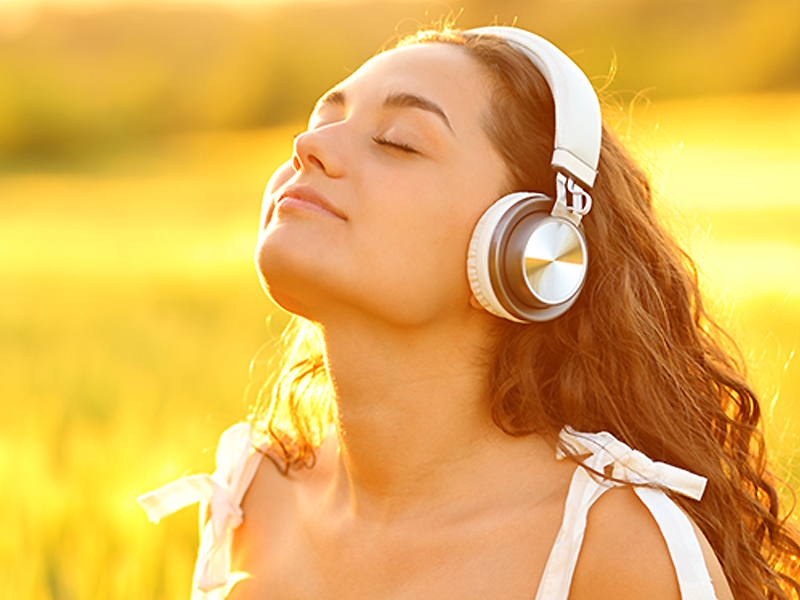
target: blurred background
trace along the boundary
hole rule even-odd
[[[251,261],[262,189],[272,170],[290,155],[292,134],[299,130],[318,96],[399,35],[455,15],[460,27],[514,23],[544,35],[570,54],[604,92],[606,115],[652,175],[663,216],[700,264],[703,283],[717,315],[740,343],[763,402],[776,471],[793,483],[800,481],[794,457],[800,418],[800,368],[795,357],[800,328],[800,206],[795,177],[800,171],[800,3],[796,0],[559,0],[428,2],[229,0],[224,1],[0,0],[0,515],[0,597],[34,599],[152,599],[188,597],[197,542],[195,510],[185,510],[152,527],[134,501],[137,495],[182,475],[213,469],[213,450],[221,430],[247,414],[250,363],[260,378],[286,318],[261,293]]]

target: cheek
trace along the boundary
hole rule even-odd
[[[452,265],[458,262],[460,275],[462,262],[466,264],[467,251],[474,227],[485,210],[498,199],[497,185],[477,178],[470,179],[460,172],[440,181],[414,186],[409,195],[392,198],[390,207],[391,213],[386,219],[390,225],[385,235],[406,247],[410,247],[409,254],[421,255],[425,258],[436,256]]]
[[[409,285],[418,293],[427,288],[433,293],[438,289],[446,290],[446,294],[469,294],[466,270],[467,251],[473,227],[481,212],[480,208],[471,209],[460,195],[443,185],[429,184],[420,180],[416,186],[408,183],[387,181],[380,208],[371,209],[363,218],[371,224],[360,241],[357,252],[371,263],[368,268],[372,273],[384,275],[388,285],[392,280],[402,294]],[[389,190],[404,190],[395,193]]]

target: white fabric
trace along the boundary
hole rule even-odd
[[[560,433],[560,439],[574,450],[577,455],[592,454],[594,462],[600,461],[603,467],[613,464],[612,478],[635,484],[662,487],[699,501],[705,489],[706,479],[697,475],[664,463],[653,461],[641,453],[632,449],[606,432],[593,434],[577,433],[568,426]],[[558,457],[564,458],[563,450],[559,450]]]
[[[573,575],[584,537],[588,510],[607,488],[598,485],[583,467],[575,470],[569,491],[561,527],[547,562],[535,600],[567,600]]]
[[[640,499],[650,511],[660,528],[667,544],[677,576],[682,598],[686,600],[703,600],[716,598],[712,582],[706,567],[699,541],[696,536],[692,524],[684,512],[665,494],[660,490],[639,487],[635,490]]]
[[[683,600],[717,600],[690,518],[659,487],[699,500],[706,484],[704,478],[663,463],[658,463],[633,450],[607,433],[586,434],[566,428],[560,434],[559,458],[564,458],[567,452],[584,457],[582,463],[586,468],[577,468],[571,481],[561,527],[551,552],[535,600],[567,600],[576,564],[583,542],[589,509],[608,489],[628,483],[658,487],[636,487],[635,492],[652,514],[664,537],[674,565]],[[254,445],[250,424],[240,423],[226,430],[221,438],[216,457],[216,469],[213,475],[197,475],[185,477],[139,497],[138,501],[153,522],[192,503],[201,502],[201,542],[195,571],[192,600],[223,600],[238,576],[231,573],[231,547],[234,531],[242,522],[241,501],[256,472],[261,457]],[[614,481],[592,474],[589,469],[604,474],[610,465]],[[206,508],[211,509],[206,522]]]
[[[182,478],[141,496],[137,500],[152,521],[157,522],[166,515],[191,504],[200,502],[201,540],[194,574],[192,600],[216,600],[224,598],[231,583],[231,548],[234,530],[242,523],[241,501],[255,474],[260,460],[260,454],[255,451],[250,424],[240,423],[226,430],[221,437],[216,456],[216,471],[211,475],[195,475]]]
[[[574,474],[568,494],[563,521],[550,555],[535,600],[567,600],[575,569],[585,533],[587,517],[590,508],[607,490],[627,483],[657,487],[635,487],[636,493],[650,511],[659,527],[667,545],[677,576],[682,600],[717,600],[700,546],[689,517],[666,495],[662,488],[699,500],[707,483],[705,478],[663,463],[654,462],[641,453],[633,450],[608,433],[578,433],[568,427],[559,434],[562,445],[557,453],[559,458],[565,458],[564,445],[573,454],[580,456],[589,455],[581,461],[586,468],[579,467]],[[608,466],[612,467],[611,475],[617,482],[594,474],[590,470],[603,474]]]

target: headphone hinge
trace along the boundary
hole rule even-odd
[[[582,217],[588,213],[592,205],[592,197],[584,190],[570,177],[569,178],[559,171],[556,176],[556,185],[557,189],[556,200],[550,215],[563,218],[571,222],[577,226],[580,224]]]

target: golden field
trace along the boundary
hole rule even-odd
[[[196,511],[186,510],[153,527],[135,503],[135,496],[184,474],[212,469],[215,441],[224,428],[247,415],[245,392],[251,359],[278,334],[285,320],[262,295],[251,261],[261,193],[271,170],[288,156],[294,126],[234,133],[181,135],[65,168],[14,169],[0,173],[0,407],[0,512],[5,516],[0,545],[0,598],[16,599],[157,599],[188,598],[196,543]],[[779,472],[798,483],[800,471],[793,461],[800,424],[800,368],[795,354],[800,338],[800,204],[795,178],[800,171],[800,94],[677,101],[639,107],[632,122],[620,116],[618,127],[650,170],[661,194],[660,209],[699,261],[711,302],[743,347],[767,414],[766,428]]]

